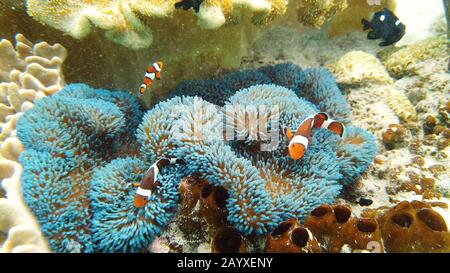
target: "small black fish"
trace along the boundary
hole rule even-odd
[[[360,200],[358,202],[360,206],[369,206],[374,202],[370,199],[364,198],[360,198]]]
[[[178,9],[183,8],[184,10],[188,10],[191,8],[193,8],[196,13],[198,13],[200,9],[200,7],[201,3],[205,0],[185,0],[175,3],[175,8]]]
[[[361,22],[363,26],[363,30],[372,29],[368,34],[367,38],[372,40],[381,38],[384,41],[379,44],[381,46],[386,46],[391,45],[397,42],[404,36],[406,27],[403,23],[401,23],[398,17],[392,13],[393,12],[386,8],[381,11],[375,13],[371,21],[370,22],[365,19],[362,19]]]

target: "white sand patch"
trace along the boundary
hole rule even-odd
[[[434,22],[444,14],[443,0],[397,0],[397,8],[395,13],[406,26],[406,34],[396,45],[403,45],[410,44],[432,36],[436,33],[432,32]]]

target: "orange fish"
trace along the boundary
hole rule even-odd
[[[327,113],[322,112],[318,113],[314,116],[313,128],[314,129],[321,127],[327,129],[343,138],[345,131],[345,127],[342,123],[337,121],[330,118],[329,117]]]
[[[299,125],[295,133],[292,133],[289,128],[285,128],[285,134],[289,141],[289,149],[288,147],[290,157],[294,160],[298,160],[303,157],[309,144],[310,140],[312,125],[314,118],[308,117]]]
[[[161,73],[161,72],[163,68],[163,64],[161,61],[157,61],[147,68],[146,72],[144,76],[144,80],[139,89],[140,94],[142,95],[144,94],[147,87],[152,84],[152,82],[155,78],[160,81]]]
[[[160,185],[158,179],[161,168],[170,164],[183,163],[183,160],[174,158],[161,158],[150,167],[147,172],[145,176],[140,183],[135,183],[134,186],[137,187],[137,190],[134,197],[134,206],[138,208],[144,207],[148,202],[148,201],[151,196],[153,191],[156,187]]]
[[[289,153],[290,157],[294,160],[298,160],[303,157],[311,141],[311,135],[312,129],[316,129],[321,127],[325,128],[338,135],[343,137],[345,133],[345,129],[344,125],[340,122],[330,119],[328,114],[323,112],[319,112],[304,119],[304,120],[299,126],[294,134],[287,128],[285,128],[285,133],[286,137],[290,140],[289,145]]]

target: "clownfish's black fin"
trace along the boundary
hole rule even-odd
[[[362,19],[361,22],[363,26],[363,31],[367,30],[371,28],[371,26],[370,22],[365,19]]]

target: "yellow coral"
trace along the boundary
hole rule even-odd
[[[20,154],[23,150],[23,146],[15,134],[16,122],[23,112],[31,108],[35,100],[54,93],[62,88],[64,84],[64,78],[62,74],[62,64],[67,56],[66,49],[59,44],[51,45],[45,42],[33,44],[21,34],[17,34],[15,47],[7,40],[0,40],[0,149],[0,176],[2,187],[6,190],[8,199],[0,198],[0,233],[7,234],[6,240],[0,243],[0,252],[20,252],[24,251],[45,252],[49,250],[40,232],[39,227],[23,202],[20,189],[20,177],[22,169],[17,161]],[[9,223],[3,226],[1,223]]]
[[[313,26],[318,28],[324,24],[328,20],[339,12],[347,8],[348,7],[347,0],[329,0],[325,1],[321,0],[301,0],[297,5],[297,11],[299,19],[303,24]]]
[[[416,112],[413,106],[405,94],[399,90],[390,86],[385,86],[387,87],[382,89],[381,93],[385,100],[388,105],[398,117],[404,121],[412,120],[416,120]]]
[[[377,58],[371,54],[360,51],[353,51],[343,55],[337,62],[327,65],[336,76],[338,82],[342,84],[355,85],[364,85],[372,83],[379,84],[392,84],[393,82],[385,68]]]
[[[416,75],[421,63],[428,60],[433,59],[439,60],[448,57],[448,40],[444,35],[439,37],[431,37],[408,46],[405,46],[399,49],[388,49],[380,53],[379,56],[385,66],[390,73],[397,77],[402,77],[408,75]]]
[[[180,0],[84,0],[77,1],[62,0],[27,0],[27,11],[32,17],[41,22],[65,32],[74,37],[80,39],[92,32],[93,26],[103,29],[107,38],[130,49],[137,49],[149,47],[153,40],[152,32],[148,23],[144,20],[152,18],[171,17],[175,14],[175,3]],[[283,0],[229,0],[225,1],[213,0],[206,0],[202,5],[198,14],[199,24],[208,29],[218,28],[224,24],[227,19],[236,21],[241,13],[242,8],[254,13],[254,22],[263,22],[269,20],[275,16],[282,14],[286,11],[287,1]]]

